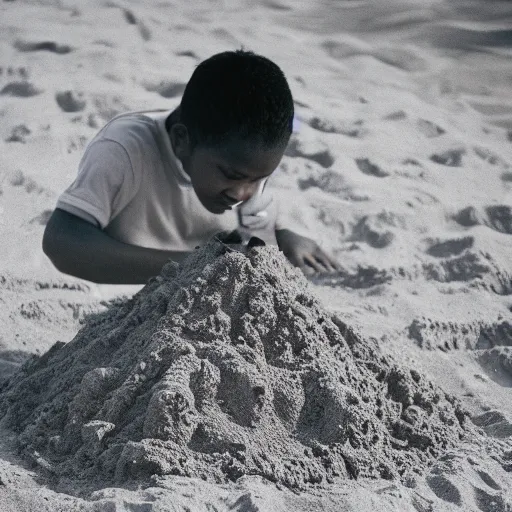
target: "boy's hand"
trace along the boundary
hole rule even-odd
[[[316,242],[310,239],[299,235],[289,230],[286,229],[282,230],[276,230],[276,238],[279,248],[293,265],[299,267],[307,276],[319,272],[333,272],[341,270],[339,265],[335,260],[321,249]]]
[[[215,237],[221,242],[225,244],[239,244],[243,242],[243,238],[240,232],[236,229],[232,231],[223,231],[216,234]]]
[[[254,196],[239,207],[238,211],[239,221],[242,227],[251,230],[265,229],[276,215],[277,211],[276,203],[271,193],[267,192],[259,196]]]

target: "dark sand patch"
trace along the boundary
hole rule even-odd
[[[180,51],[176,52],[176,56],[187,57],[193,58],[194,59],[199,60],[199,56],[194,52],[192,51],[186,50],[184,51]]]
[[[30,42],[19,40],[14,43],[14,47],[19,51],[24,52],[47,51],[61,55],[69,53],[73,51],[73,48],[67,45],[62,45],[57,43],[53,41]]]
[[[341,121],[334,122],[324,118],[320,118],[315,116],[308,121],[309,126],[319,131],[326,133],[335,133],[355,138],[361,137],[365,132],[362,119],[351,122],[344,123]]]
[[[512,346],[512,326],[508,321],[498,320],[492,321],[456,322],[426,318],[420,318],[413,321],[408,328],[408,336],[415,341],[419,347],[426,349],[457,350],[461,349],[468,350],[486,350],[493,347],[505,347]],[[503,357],[510,353],[507,349]],[[499,350],[496,354],[502,354]],[[490,351],[487,355],[492,354]]]
[[[309,278],[312,283],[323,286],[328,286],[334,288],[341,288],[364,289],[370,288],[388,283],[392,280],[393,276],[389,274],[386,270],[370,266],[366,267],[358,266],[355,272],[339,271],[334,273],[313,275]]]
[[[16,126],[12,129],[11,133],[8,138],[5,139],[6,142],[14,142],[25,143],[28,136],[32,133],[30,129],[24,124],[21,124]]]
[[[79,112],[84,110],[87,103],[83,96],[84,93],[67,90],[55,94],[55,98],[57,103],[61,109],[65,112]]]
[[[478,352],[478,360],[486,372],[487,375],[495,382],[505,387],[512,387],[512,330],[509,323],[508,328],[508,337],[507,341],[509,342],[500,344],[509,346],[494,346],[493,348],[484,350]]]
[[[453,218],[456,222],[465,227],[470,227],[478,225],[484,225],[496,231],[507,234],[512,234],[512,208],[508,205],[491,205],[483,208],[483,212],[479,213],[475,207],[469,206],[461,210],[454,215]]]
[[[436,242],[432,243],[429,247],[426,252],[430,255],[439,258],[444,258],[459,255],[467,249],[473,247],[474,241],[474,237],[469,236],[458,239],[454,239]]]
[[[28,223],[32,224],[36,223],[40,225],[46,225],[48,222],[53,212],[53,210],[46,209],[39,215],[33,218]]]
[[[168,81],[162,81],[157,84],[148,84],[144,86],[146,90],[152,92],[156,92],[165,98],[173,98],[182,95],[185,89],[186,85],[185,83],[180,83]]]
[[[377,177],[382,178],[389,176],[388,172],[381,169],[381,167],[376,164],[372,163],[369,159],[365,158],[356,159],[356,164],[361,171],[365,174]]]
[[[464,149],[453,149],[445,152],[431,155],[430,159],[434,162],[445,166],[454,167],[460,167],[462,164],[462,156],[466,153]]]
[[[338,195],[347,191],[349,187],[347,185],[345,180],[341,174],[333,170],[326,170],[318,176],[312,176],[306,179],[298,179],[298,185],[301,190],[306,190],[312,187],[316,187],[328,193]]]
[[[368,216],[365,216],[359,220],[353,228],[352,234],[349,240],[356,241],[362,241],[375,248],[381,249],[391,244],[395,237],[391,231],[377,225],[377,223],[373,219]]]
[[[319,151],[314,153],[308,153],[304,152],[301,148],[300,143],[297,139],[292,139],[286,149],[285,154],[286,156],[294,158],[299,157],[305,158],[311,160],[316,163],[325,168],[329,168],[334,164],[335,160],[330,151],[327,149],[323,151]]]
[[[436,124],[430,121],[422,119],[419,119],[417,123],[418,128],[426,137],[431,138],[437,137],[444,134],[445,130]]]
[[[26,81],[19,82],[11,82],[5,85],[0,91],[0,95],[6,95],[10,96],[26,98],[35,96],[41,94],[43,91],[35,86],[31,83]]]

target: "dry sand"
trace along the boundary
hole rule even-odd
[[[0,510],[167,511],[276,510],[511,511],[512,431],[512,266],[512,112],[509,3],[504,1],[286,2],[118,2],[14,1],[0,3],[0,228],[4,242],[0,250],[0,370],[2,378],[14,375],[29,355],[51,353],[29,363],[5,386],[2,395],[3,432],[0,450]],[[242,45],[273,58],[286,72],[296,101],[297,125],[288,152],[271,180],[297,228],[307,229],[344,267],[338,275],[313,277],[310,283],[287,267],[271,247],[255,249],[253,256],[199,251],[181,270],[173,267],[130,300],[142,287],[100,286],[59,274],[41,252],[43,228],[60,192],[71,182],[85,145],[103,123],[121,111],[177,106],[184,85],[197,63],[212,54]],[[218,264],[235,275],[226,281],[259,304],[237,311],[224,291],[205,279],[203,296],[216,298],[209,306],[178,294]],[[282,328],[309,335],[278,343],[265,332],[278,319]],[[151,366],[151,355],[167,346],[187,346],[167,355],[166,364]],[[163,402],[184,400],[174,422],[165,416]],[[254,325],[242,319],[252,307],[263,307]],[[265,279],[276,279],[272,289],[281,299],[270,301]],[[290,304],[291,316],[275,313],[277,304]],[[202,323],[207,306],[217,325]],[[97,348],[119,342],[118,351]],[[134,397],[130,405],[113,396]],[[172,319],[188,319],[185,327]],[[249,289],[255,279],[261,289]],[[299,455],[299,445],[311,449]]]

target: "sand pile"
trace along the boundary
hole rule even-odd
[[[193,254],[180,268],[171,262],[133,298],[114,304],[105,312],[92,316],[70,344],[57,343],[44,356],[31,359],[4,387],[0,395],[0,415],[3,425],[17,432],[19,449],[57,478],[97,478],[110,482],[124,482],[157,474],[179,474],[221,482],[252,473],[293,488],[345,478],[368,477],[399,478],[424,471],[437,456],[476,432],[458,402],[412,369],[401,368],[380,353],[374,343],[362,339],[336,317],[325,311],[309,290],[307,281],[274,246],[246,249],[214,240]]]

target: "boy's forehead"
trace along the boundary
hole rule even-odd
[[[277,148],[265,149],[252,144],[241,141],[230,143],[221,147],[211,148],[209,152],[209,156],[214,159],[221,161],[227,166],[229,166],[236,170],[243,172],[250,172],[251,170],[259,172],[263,171],[272,172],[278,165],[284,153],[284,148]]]

